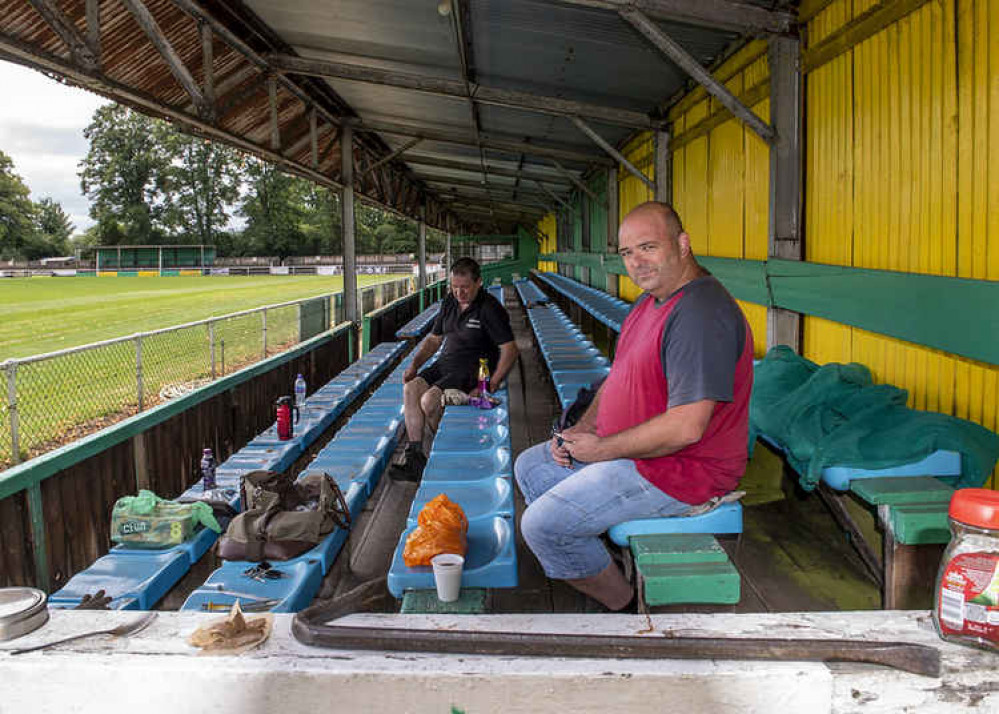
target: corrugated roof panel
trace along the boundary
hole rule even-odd
[[[255,12],[288,43],[297,48],[330,51],[362,58],[365,63],[375,60],[387,60],[427,68],[445,68],[452,73],[457,66],[457,59],[451,35],[450,20],[438,14],[435,1],[389,0],[365,0],[361,2],[314,2],[306,0],[250,0],[247,4]]]
[[[687,76],[613,12],[531,0],[470,0],[472,23],[472,44],[477,80],[485,85],[531,92],[649,112],[660,102],[682,87]],[[736,36],[730,33],[712,31],[681,25],[660,23],[661,28],[699,60],[706,63],[718,55]]]
[[[459,126],[465,131],[471,131],[471,110],[468,100],[433,95],[411,90],[346,80],[327,80],[336,92],[347,101],[361,118],[369,120],[376,119],[395,122],[404,122],[420,125],[432,125],[439,124]]]

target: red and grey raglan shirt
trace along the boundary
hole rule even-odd
[[[596,434],[607,437],[646,421],[673,408],[703,400],[712,400],[717,403],[701,440],[668,456],[635,460],[639,473],[671,497],[695,505],[733,490],[743,475],[747,461],[748,411],[753,379],[753,336],[740,307],[716,278],[707,274],[686,284],[661,303],[649,294],[638,301],[623,324],[610,373],[603,386],[597,414]]]

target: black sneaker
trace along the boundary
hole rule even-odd
[[[390,472],[390,477],[394,480],[398,481],[419,482],[421,478],[427,459],[419,448],[415,448],[407,447],[404,453],[404,459],[402,464],[394,465]]]

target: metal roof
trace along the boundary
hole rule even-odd
[[[425,203],[429,222],[440,228],[510,232],[517,221],[528,222],[557,204],[548,192],[566,196],[573,186],[553,162],[578,175],[613,161],[571,121],[577,114],[608,143],[619,146],[638,130],[661,124],[663,104],[686,86],[688,76],[627,21],[626,12],[642,12],[703,67],[711,64],[736,43],[761,32],[787,30],[794,16],[765,1],[695,0],[203,0],[0,0],[0,56],[53,73],[151,113],[167,117],[198,133],[223,139],[327,185],[339,184],[341,126],[349,121],[355,134],[355,187],[364,197],[415,218]]]

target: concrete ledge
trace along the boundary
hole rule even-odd
[[[883,712],[918,707],[920,712],[951,711],[961,703],[995,711],[999,706],[999,688],[993,682],[998,656],[939,641],[926,612],[802,613],[761,615],[691,614],[653,616],[623,615],[466,616],[444,615],[354,615],[349,622],[361,627],[399,627],[664,636],[820,637],[911,641],[940,647],[944,662],[943,679],[926,678],[872,665],[753,661],[554,659],[341,651],[303,646],[290,635],[291,615],[276,615],[273,637],[259,650],[236,657],[199,657],[185,641],[190,631],[219,615],[163,612],[150,627],[131,638],[115,640],[105,636],[15,657],[5,651],[122,623],[137,615],[121,612],[53,611],[50,623],[31,635],[0,645],[0,711],[14,713],[141,711],[145,714],[188,712],[235,712],[420,711],[447,712],[452,707],[468,712],[613,711],[752,712]]]

